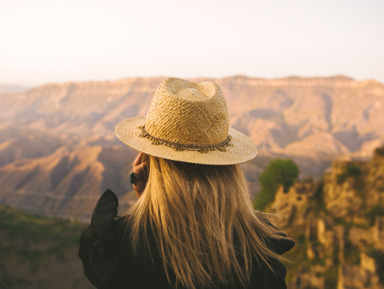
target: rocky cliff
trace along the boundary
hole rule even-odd
[[[371,160],[367,162],[345,161],[335,161],[323,180],[315,182],[311,179],[298,182],[286,193],[281,189],[277,192],[274,203],[268,208],[268,212],[273,213],[272,221],[289,234],[297,243],[295,248],[288,256],[293,263],[287,264],[289,289],[296,289],[313,288],[320,289],[355,289],[361,288],[384,289],[384,176],[384,146],[377,149]]]

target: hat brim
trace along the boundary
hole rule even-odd
[[[256,157],[257,153],[256,145],[245,135],[238,131],[232,128],[229,128],[229,134],[232,138],[231,142],[232,146],[227,147],[225,151],[213,150],[206,153],[195,151],[191,151],[187,150],[179,151],[171,147],[164,145],[158,145],[152,144],[152,140],[140,136],[142,130],[138,127],[145,125],[145,115],[124,120],[117,124],[115,131],[117,138],[128,146],[134,149],[147,154],[166,159],[199,164],[216,165],[227,165],[243,163]]]

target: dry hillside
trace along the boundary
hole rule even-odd
[[[116,140],[113,132],[115,124],[123,119],[137,115],[145,115],[153,94],[163,78],[136,78],[102,82],[47,84],[24,92],[0,94],[0,203],[22,208],[35,213],[78,218],[85,220],[89,217],[92,204],[103,190],[110,187],[120,196],[125,207],[135,199],[133,195],[128,194],[131,188],[128,181],[128,175],[135,152],[125,147]],[[220,79],[209,79],[216,82],[223,88],[228,104],[232,126],[250,136],[259,147],[259,157],[244,166],[254,194],[257,190],[256,177],[270,158],[278,157],[290,157],[299,165],[302,176],[321,176],[332,160],[344,156],[354,159],[369,159],[372,149],[384,143],[384,85],[372,80],[358,81],[342,76],[323,78],[306,78],[294,77],[270,80],[239,76]]]

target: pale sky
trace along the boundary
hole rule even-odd
[[[303,76],[328,76],[343,74],[359,80],[374,79],[384,83],[384,0],[378,0],[208,0],[65,0],[0,0],[0,84],[36,85],[51,82],[98,80],[110,80],[128,77],[165,76],[188,77],[221,77],[241,74],[253,77],[274,78],[294,75]]]

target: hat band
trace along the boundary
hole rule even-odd
[[[153,145],[164,145],[173,148],[177,151],[182,151],[186,150],[191,151],[197,151],[201,153],[206,153],[210,151],[218,150],[224,152],[226,151],[226,148],[233,145],[231,142],[232,137],[229,134],[227,137],[223,142],[211,145],[200,145],[186,144],[182,144],[161,139],[153,136],[146,131],[145,126],[146,125],[142,126],[137,127],[142,131],[140,135],[138,136],[151,140]]]

